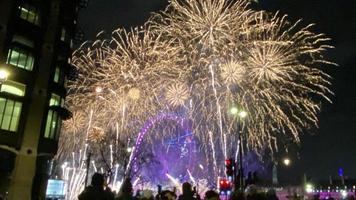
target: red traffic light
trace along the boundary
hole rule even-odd
[[[231,159],[226,159],[225,162],[226,167],[227,166],[231,165],[232,161]]]
[[[233,176],[234,172],[234,160],[232,159],[226,159],[225,161],[226,175],[229,177]]]
[[[228,191],[232,189],[232,185],[230,181],[226,179],[221,179],[219,182],[219,187],[220,191]]]

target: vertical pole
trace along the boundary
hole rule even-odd
[[[236,160],[238,159],[234,160],[233,167],[234,167],[233,170],[233,181],[236,191],[238,188],[237,186],[239,185],[238,172],[239,167],[238,164],[238,160]]]
[[[242,131],[239,131],[239,139],[240,143],[239,148],[239,160],[240,168],[239,166],[240,182],[240,188],[242,192],[244,189],[244,181],[243,170],[243,166],[242,145],[243,145],[242,142]]]
[[[85,183],[84,187],[88,186],[87,185],[89,172],[90,164],[91,157],[91,153],[89,151],[88,157],[86,161],[86,172],[85,181],[84,185]]]
[[[278,181],[277,166],[277,161],[274,161],[272,171],[272,183],[275,187],[276,186],[278,185]]]

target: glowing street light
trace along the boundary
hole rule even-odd
[[[236,107],[232,107],[230,110],[231,114],[235,115],[238,114],[238,109]]]
[[[2,85],[7,79],[9,75],[9,74],[6,70],[2,69],[0,69],[0,85]]]
[[[240,110],[236,107],[232,107],[230,110],[230,112],[232,115],[240,117],[242,119],[246,117],[247,117],[248,113],[244,110]]]
[[[312,193],[314,189],[314,186],[312,184],[308,183],[305,185],[305,191],[308,193]]]
[[[238,114],[240,118],[244,118],[247,117],[248,113],[247,112],[242,110],[242,112],[241,110]]]
[[[283,164],[286,166],[290,166],[291,162],[292,161],[288,158],[284,158],[283,160]]]

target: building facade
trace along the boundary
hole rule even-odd
[[[82,0],[0,0],[0,69],[6,70],[9,74],[6,81],[0,85],[0,195],[10,199],[44,199],[46,183],[49,175],[50,163],[57,151],[59,134],[62,120],[70,117],[70,112],[64,108],[64,99],[66,95],[66,80],[72,69],[70,62],[71,51],[76,31],[76,23],[78,11],[86,2]]]

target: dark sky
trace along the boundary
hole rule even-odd
[[[328,52],[326,56],[340,65],[337,67],[328,67],[327,71],[333,78],[333,84],[332,88],[336,95],[332,99],[334,104],[324,104],[322,113],[320,115],[320,126],[315,135],[306,134],[302,138],[302,142],[298,150],[299,156],[292,152],[293,166],[285,172],[298,176],[304,172],[308,175],[316,179],[327,179],[329,175],[337,176],[337,171],[340,167],[344,169],[346,175],[356,178],[356,0],[260,0],[258,7],[272,11],[280,10],[281,13],[289,15],[291,21],[295,21],[300,18],[304,20],[302,24],[315,23],[315,31],[323,33],[332,38],[332,43],[336,48]],[[79,21],[79,26],[83,29],[87,40],[94,40],[96,35],[99,31],[104,30],[109,33],[118,27],[127,27],[142,25],[148,17],[150,12],[164,9],[167,4],[167,0],[90,0],[88,8],[81,11]]]

